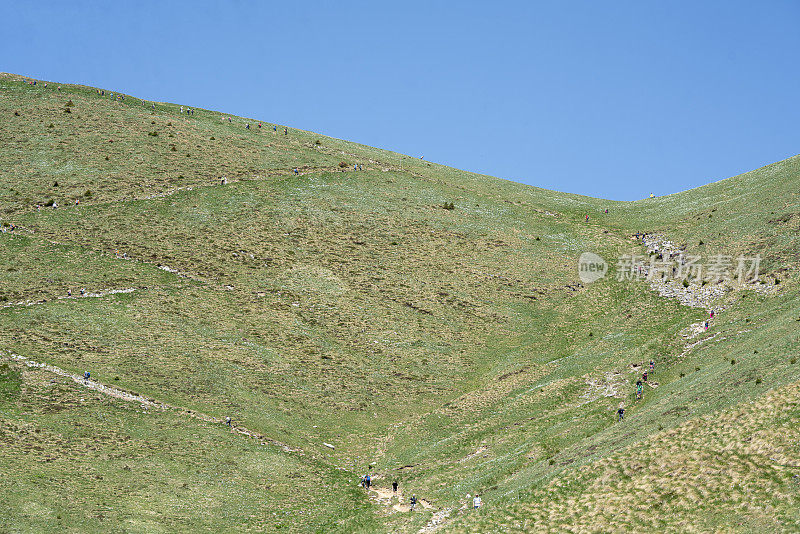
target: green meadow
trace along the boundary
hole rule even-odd
[[[29,85],[19,75],[1,75],[0,88],[0,382],[0,484],[5,520],[0,531],[133,532],[390,532],[611,531],[797,531],[800,364],[800,156],[690,191],[633,202],[616,202],[539,189],[251,118],[233,117],[208,110],[180,114],[181,104],[153,103],[109,90],[55,83]],[[690,255],[761,256],[760,281],[742,286],[692,281],[698,291],[720,286],[708,331],[699,326],[709,311],[658,295],[646,280],[621,280],[617,257],[648,254],[634,232],[660,233]],[[155,400],[155,408],[117,398],[11,356],[16,355]],[[609,261],[609,275],[593,283],[580,282],[577,257],[592,251]],[[635,384],[652,359],[656,366],[638,400]],[[377,491],[359,488],[360,477],[369,471]],[[406,508],[412,493],[425,500],[413,513]],[[484,498],[481,510],[470,509],[476,492]],[[236,433],[237,427],[269,439]]]

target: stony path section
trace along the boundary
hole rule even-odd
[[[664,278],[656,276],[647,276],[651,289],[655,291],[662,297],[676,299],[686,306],[710,309],[715,301],[724,296],[731,288],[728,283],[702,285],[692,281],[687,287],[683,287],[683,280],[668,276]],[[664,260],[674,260],[679,263],[686,255],[686,251],[680,248],[661,234],[648,234],[641,240],[649,254],[662,254]]]
[[[435,512],[427,524],[418,531],[421,534],[434,532],[441,528],[449,517],[452,510],[452,508],[448,508]]]
[[[725,279],[715,283],[708,283],[704,285],[696,282],[691,282],[684,288],[683,280],[668,276],[648,276],[648,280],[652,289],[664,298],[674,298],[680,301],[683,305],[711,310],[721,311],[725,308],[716,303],[729,292],[735,289],[755,291],[762,294],[774,294],[779,289],[774,286],[753,282],[737,285],[733,280]],[[646,248],[649,254],[661,254],[665,261],[673,260],[680,264],[683,258],[688,258],[687,252],[661,234],[647,234],[642,239],[642,243]],[[643,271],[647,274],[648,269],[646,265]]]
[[[45,299],[22,301],[11,303],[7,303],[1,306],[0,309],[12,307],[24,307],[47,303],[52,301],[63,300],[87,298],[97,298],[115,294],[131,293],[138,290],[135,288],[126,288],[122,289],[107,289],[76,295],[65,295],[49,299]]]
[[[70,372],[53,365],[34,361],[24,356],[12,353],[8,353],[0,350],[0,354],[8,356],[13,360],[18,361],[31,368],[40,368],[57,375],[65,377],[70,379],[80,386],[93,390],[105,395],[129,402],[135,402],[145,409],[153,408],[161,410],[172,410],[207,423],[225,425],[225,420],[204,413],[163,402],[134,393],[115,388]],[[231,426],[231,431],[258,440],[264,445],[268,444],[279,447],[286,452],[304,454],[301,449],[292,447],[243,426],[235,424]]]
[[[17,354],[12,353],[8,355],[13,360],[21,362],[27,366],[33,368],[40,368],[57,375],[69,378],[78,384],[89,389],[94,390],[106,395],[126,401],[139,403],[144,408],[155,408],[166,409],[167,406],[154,400],[146,398],[140,395],[104,385],[94,380],[86,379],[82,376],[74,374],[55,366],[49,364],[36,362]]]

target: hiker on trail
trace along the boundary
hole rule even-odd
[[[713,319],[714,317],[714,312],[713,308],[710,312],[710,318]]]
[[[652,374],[654,371],[654,365],[655,365],[653,360],[650,360],[650,373]]]
[[[184,110],[183,106],[180,106],[180,113],[182,114]]]
[[[367,474],[363,476],[362,481],[362,485],[367,491],[370,489],[371,483],[371,478],[368,472]]]
[[[585,220],[588,224],[589,220],[589,215],[587,215],[589,214],[585,215]]]
[[[71,289],[68,289],[67,296],[69,297],[73,296],[72,295]]]
[[[90,372],[86,371],[84,373],[84,380],[89,380],[90,376]]]
[[[617,410],[618,418],[618,422],[619,422],[623,421],[625,409],[622,407],[621,407]]]
[[[398,489],[398,482],[396,481],[395,480],[392,484],[393,493],[397,493]]]
[[[476,509],[480,507],[482,503],[480,496],[477,494],[476,494],[473,499],[473,508]]]
[[[637,399],[641,399],[642,397],[643,385],[641,380],[638,380],[636,386],[636,393]]]
[[[262,127],[261,123],[258,123],[258,128],[261,129]]]
[[[231,427],[231,418],[230,416],[226,416],[226,423],[228,427]]]
[[[246,125],[246,129],[248,129],[249,131],[250,127],[249,123],[248,122]]]
[[[358,166],[356,165],[354,165],[354,171],[357,171],[358,170]]]
[[[704,323],[704,330],[707,331],[709,327],[709,322],[707,319]]]
[[[155,110],[155,105],[156,104],[152,103],[152,109]]]
[[[288,128],[285,127],[284,130],[284,135],[288,135]]]
[[[80,291],[80,295],[83,296],[85,296],[86,293],[85,288],[82,288]]]
[[[228,117],[229,123],[231,123],[232,122],[231,117]]]
[[[643,381],[646,383],[647,381],[648,376],[648,372],[645,370],[642,376]]]
[[[413,512],[415,509],[417,503],[417,499],[416,495],[412,495],[412,496],[409,502],[410,506],[410,510]]]
[[[225,185],[227,184],[227,180],[226,177],[222,177],[221,181],[221,185]]]
[[[605,209],[605,214],[608,214],[609,212],[608,208]]]
[[[298,169],[296,166],[293,171],[295,176],[299,174]]]
[[[192,107],[191,112],[192,117],[194,114],[194,110]]]

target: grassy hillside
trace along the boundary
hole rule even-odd
[[[626,502],[640,490],[627,465],[684,448],[692,430],[734,415],[767,432],[798,423],[794,411],[760,412],[746,407],[797,403],[798,295],[800,184],[798,158],[688,192],[626,204],[532,188],[298,130],[204,110],[181,114],[181,105],[145,102],[99,89],[51,83],[30,85],[15,75],[0,78],[0,163],[0,254],[6,266],[0,274],[0,375],[3,490],[17,530],[131,531],[175,530],[416,531],[438,513],[444,527],[464,531],[525,528],[528,516],[562,528],[734,528],[743,521],[788,530],[798,502],[789,488],[796,468],[773,472],[760,456],[749,474],[726,462],[692,464],[683,482],[699,493],[716,492],[725,477],[743,476],[751,487],[769,480],[775,490],[743,493],[741,511],[707,523],[706,514],[732,506],[726,496],[691,509],[677,499],[661,511],[580,513],[602,501]],[[763,255],[762,283],[729,289],[714,306],[721,310],[708,331],[696,331],[708,312],[661,297],[644,281],[617,281],[615,259],[624,254],[646,254],[634,231],[661,232],[693,254]],[[88,369],[97,381],[170,405],[145,409],[10,357],[12,353],[80,375]],[[585,250],[598,253],[612,264],[610,275],[589,285],[577,279],[577,258]],[[744,432],[722,424],[691,444],[711,458],[725,432]],[[635,379],[651,358],[657,365],[642,400],[634,399]],[[379,492],[358,489],[358,478],[371,467]],[[475,513],[465,507],[474,492],[482,493],[487,506]],[[414,514],[404,510],[412,492],[426,500]],[[664,467],[657,491],[676,492]],[[554,493],[575,504],[550,510]],[[399,480],[402,502],[383,491]],[[715,479],[696,476],[708,467],[722,473]],[[614,423],[619,405],[626,405],[626,422]],[[608,471],[609,486],[597,486],[596,479]],[[232,416],[234,430],[219,422]]]

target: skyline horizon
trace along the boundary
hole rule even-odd
[[[133,10],[117,4],[101,6],[82,0],[67,5],[45,0],[36,3],[0,4],[5,20],[14,21],[0,37],[0,50],[6,51],[0,70],[54,81],[112,88],[150,100],[176,102],[239,116],[247,116],[433,161],[448,166],[546,189],[620,201],[667,195],[736,176],[798,154],[800,111],[795,95],[800,91],[800,72],[791,68],[800,49],[800,4],[776,0],[765,9],[745,2],[599,5],[579,0],[567,8],[557,3],[508,1],[493,6],[468,1],[454,9],[449,4],[416,2],[394,5],[377,5],[356,0],[295,5],[244,2],[234,5],[202,1],[162,4],[146,0]]]
[[[612,202],[634,202],[648,199],[650,195],[632,199],[617,199],[590,195],[578,192],[546,187],[529,182],[455,166],[432,159],[423,158],[400,152],[392,148],[373,145],[359,141],[343,138],[317,131],[296,127],[286,123],[285,126],[302,131],[383,150],[396,153],[409,158],[419,159],[458,170],[504,180],[545,190],[561,193],[572,194],[585,197]],[[701,184],[659,195],[655,195],[655,198],[671,196],[746,174],[795,157],[800,156],[800,151],[777,160],[765,163],[733,175],[709,180]],[[132,93],[128,93],[119,89],[113,89],[114,92],[119,92],[138,99],[161,104],[180,106],[186,106],[210,112],[218,113],[276,124],[265,119],[259,119],[253,116],[237,115],[216,109],[200,107],[184,103],[144,98]],[[111,91],[111,88],[83,83],[77,83],[46,79],[18,73],[0,71],[0,74],[7,74],[49,83],[59,83],[69,85],[80,86]]]

